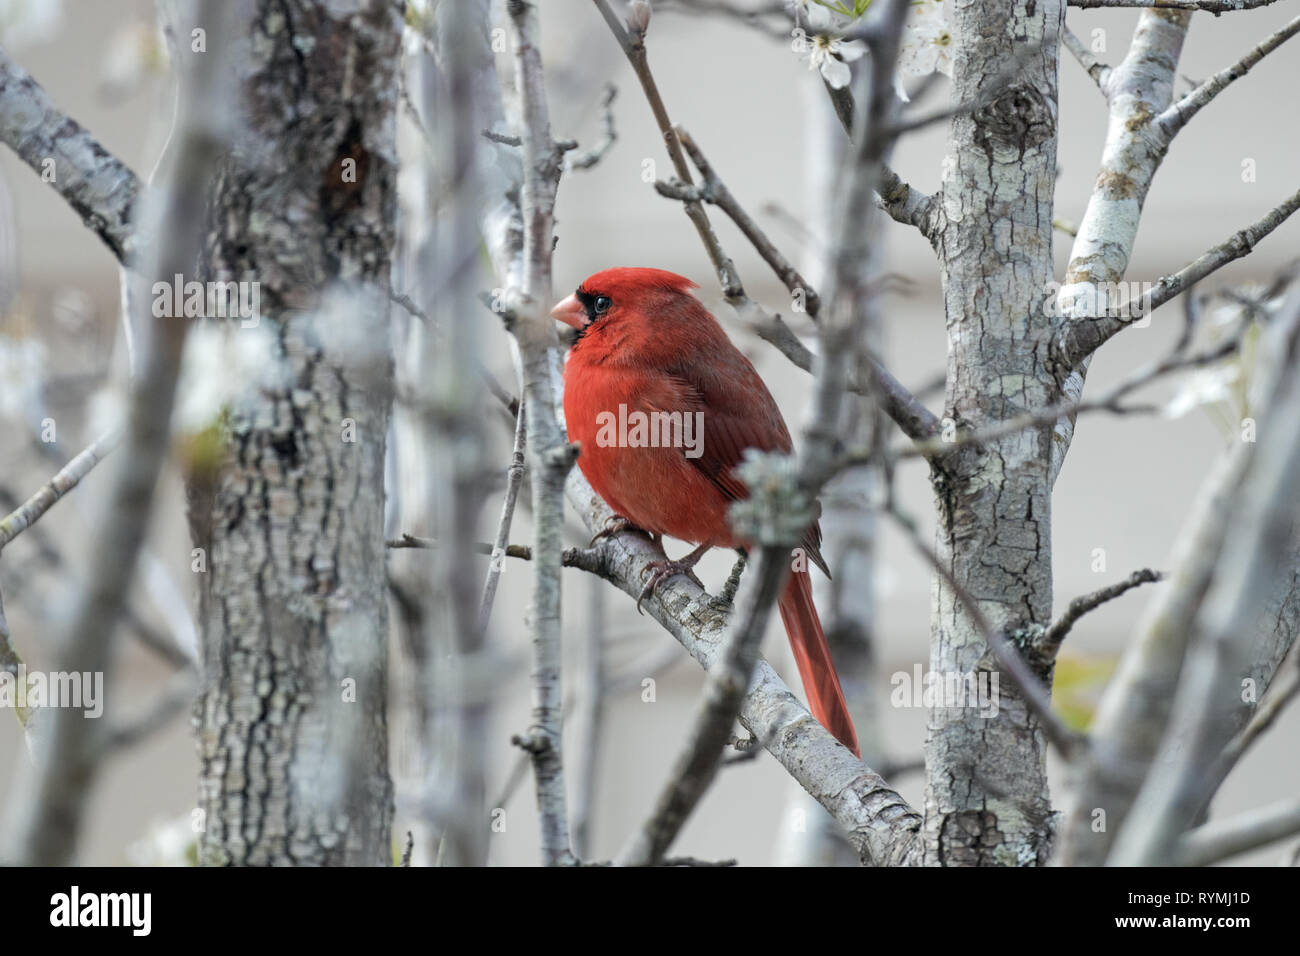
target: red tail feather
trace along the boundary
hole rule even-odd
[[[810,709],[814,717],[856,756],[860,756],[859,744],[822,627],[813,602],[810,573],[805,571],[791,573],[779,601],[779,610],[793,651]]]

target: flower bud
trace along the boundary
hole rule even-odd
[[[628,27],[636,36],[644,37],[648,29],[652,11],[651,3],[647,0],[631,0],[627,7],[626,22]]]

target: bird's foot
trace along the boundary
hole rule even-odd
[[[644,534],[653,540],[654,536],[622,516],[613,515],[606,520],[603,528],[594,535],[589,543],[589,547],[594,545],[601,539],[619,534],[625,531],[632,531]]]
[[[653,561],[647,564],[642,571],[642,576],[650,575],[636,603],[638,613],[643,613],[641,605],[644,600],[654,594],[661,583],[679,574],[683,574],[703,590],[704,585],[694,573],[693,569],[710,545],[702,545],[680,560]]]

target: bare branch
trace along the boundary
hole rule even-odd
[[[792,295],[803,297],[807,314],[816,320],[821,310],[821,297],[776,247],[730,192],[693,139],[682,129],[676,128],[677,135],[702,175],[703,183],[699,187],[682,182],[655,184],[661,195],[690,203],[704,201],[717,205],[733,220]],[[873,395],[906,435],[915,439],[925,439],[939,429],[939,420],[894,377],[875,356],[867,356],[869,379],[865,384],[851,384],[849,390]],[[735,276],[739,294],[732,303],[760,337],[776,347],[799,368],[812,372],[813,355],[778,316],[767,312],[747,297]],[[921,200],[908,200],[904,195],[899,201],[918,216],[929,215],[920,209]],[[886,192],[909,189],[886,170],[882,176],[896,185],[886,187]]]
[[[1271,727],[1277,718],[1288,705],[1300,695],[1300,676],[1296,676],[1285,690],[1273,693],[1265,698],[1248,724],[1229,742],[1208,774],[1212,788],[1216,789],[1260,736]]]
[[[35,493],[0,522],[0,551],[21,533],[34,524],[56,503],[79,484],[82,479],[117,446],[121,439],[121,432],[115,429],[102,435],[76,456]]]
[[[1107,94],[1112,68],[1095,57],[1092,53],[1074,33],[1067,27],[1062,30],[1062,38],[1063,44],[1085,70],[1094,81],[1103,94]]]
[[[1056,655],[1064,639],[1077,621],[1084,615],[1102,605],[1145,583],[1153,583],[1162,580],[1164,575],[1151,569],[1145,568],[1134,572],[1124,580],[1075,599],[1071,601],[1062,617],[1047,630],[1038,644],[1041,650],[1051,657]]]
[[[106,504],[92,534],[91,559],[84,584],[76,587],[66,628],[57,644],[56,670],[111,673],[114,643],[110,638],[123,606],[146,530],[155,488],[169,442],[169,425],[188,322],[179,317],[155,317],[150,313],[145,321],[152,337],[131,390],[123,453],[106,494]],[[149,252],[148,277],[168,279],[190,270],[197,261],[212,170],[224,149],[224,132],[218,125],[230,111],[217,90],[231,67],[226,57],[216,53],[193,59],[190,95],[178,133],[175,162],[158,216],[157,241]],[[94,723],[75,710],[53,709],[34,779],[14,807],[9,833],[13,843],[13,860],[26,864],[67,864],[75,852],[82,817],[100,754],[92,745]],[[211,24],[216,50],[224,49],[229,19],[216,0],[203,0],[199,21]]]
[[[612,11],[607,0],[592,0],[618,42],[639,80],[663,138],[678,179],[688,185],[693,185],[691,172],[649,66],[643,36],[632,34]],[[738,308],[748,301],[733,264],[723,251],[701,202],[696,199],[685,202],[685,210],[699,234],[721,283],[723,294],[729,303]]]
[[[695,717],[691,735],[679,755],[654,811],[619,855],[619,864],[641,866],[658,864],[717,773],[721,756],[748,688],[759,654],[759,644],[788,571],[790,546],[783,544],[761,549],[756,570],[757,584],[743,592],[745,596],[708,674],[701,704]]]
[[[939,198],[929,196],[905,183],[886,163],[882,167],[879,179],[877,200],[879,207],[888,213],[893,220],[902,224],[915,226],[933,244],[937,237],[938,223],[934,217],[939,205]],[[832,107],[846,135],[852,140],[855,105],[851,91],[848,87],[837,89],[824,83]]]
[[[1062,362],[1068,367],[1076,366],[1117,333],[1224,266],[1249,254],[1256,245],[1276,229],[1300,208],[1300,189],[1260,219],[1208,250],[1176,273],[1163,277],[1135,303],[1126,310],[1127,316],[1075,317],[1064,325],[1057,339],[1057,351]]]
[[[949,436],[931,437],[890,452],[890,457],[895,460],[918,456],[939,460],[955,449],[967,445],[981,447],[1007,435],[1035,426],[1055,422],[1068,416],[1072,418],[1085,412],[1104,411],[1119,415],[1157,412],[1157,407],[1149,405],[1125,405],[1122,399],[1170,373],[1206,366],[1222,360],[1240,349],[1243,326],[1235,335],[1212,349],[1188,357],[1183,354],[1186,342],[1182,342],[1167,356],[1140,369],[1094,400],[1077,399],[1064,401],[980,428],[958,430]],[[844,465],[855,465],[865,462],[871,453],[872,449],[855,449],[844,456]]]
[[[1292,584],[1289,561],[1296,501],[1300,499],[1300,298],[1300,284],[1289,293],[1284,311],[1268,328],[1259,348],[1268,351],[1265,382],[1274,381],[1261,407],[1268,409],[1252,454],[1252,463],[1234,505],[1212,586],[1206,596],[1195,639],[1184,662],[1170,725],[1187,729],[1183,747],[1151,769],[1133,810],[1119,835],[1110,862],[1133,865],[1168,862],[1182,833],[1192,826],[1213,795],[1214,780],[1205,773],[1215,765],[1245,708],[1238,689],[1244,676],[1255,678],[1258,661],[1250,637],[1261,607],[1277,580]]]
[[[516,504],[525,473],[526,423],[525,409],[521,407],[516,414],[516,428],[513,451],[507,473],[506,492],[504,498],[496,536],[491,551],[492,558],[484,585],[479,611],[477,626],[480,632],[485,632],[489,622],[509,539]]]
[[[566,158],[566,166],[568,170],[588,169],[597,165],[618,139],[612,106],[618,91],[614,84],[608,83],[602,100],[603,136],[601,142],[587,152]]]
[[[1300,800],[1279,802],[1220,821],[1213,821],[1187,833],[1178,844],[1172,862],[1179,866],[1209,866],[1226,858],[1250,851],[1300,833]]]
[[[1228,86],[1248,73],[1258,62],[1288,39],[1300,32],[1300,17],[1296,17],[1256,46],[1236,63],[1216,74],[1174,103],[1157,118],[1156,122],[1168,140],[1173,138],[1199,111]]]
[[[1122,281],[1135,242],[1145,198],[1166,152],[1158,136],[1152,136],[1151,121],[1172,103],[1177,68],[1191,16],[1188,12],[1145,10],[1141,13],[1127,54],[1109,76],[1106,89],[1109,120],[1098,175],[1070,249],[1070,258],[1059,300],[1063,308],[1062,327],[1094,307],[1097,288]],[[1054,484],[1074,436],[1075,416],[1066,416],[1056,423],[1053,434],[1051,476]],[[1082,396],[1090,360],[1085,356],[1064,368],[1061,391],[1066,399],[1078,401]],[[1090,294],[1076,297],[1076,291]]]
[[[1099,705],[1092,731],[1094,742],[1059,831],[1059,861],[1065,865],[1096,864],[1163,854],[1194,818],[1213,783],[1205,775],[1248,712],[1235,689],[1225,694],[1218,690],[1248,673],[1265,688],[1276,669],[1273,631],[1284,648],[1296,635],[1276,620],[1261,620],[1261,609],[1272,607],[1271,595],[1256,593],[1255,588],[1270,589],[1277,571],[1259,572],[1259,510],[1276,506],[1274,487],[1261,486],[1276,474],[1276,460],[1300,449],[1286,430],[1293,425],[1295,350],[1300,339],[1300,294],[1291,295],[1284,315],[1271,322],[1259,351],[1262,406],[1270,410],[1259,442],[1235,442],[1209,476],[1176,546],[1170,582],[1148,606],[1136,640],[1131,642]],[[1155,760],[1171,727],[1192,727],[1192,741],[1171,763]],[[1222,645],[1229,596],[1240,598],[1231,609],[1233,643]],[[1104,833],[1093,829],[1093,810],[1104,805],[1108,821]],[[1274,522],[1267,546],[1272,549],[1283,527]],[[1241,576],[1247,564],[1258,570],[1248,586]],[[1270,558],[1274,569],[1288,566],[1288,559]],[[1207,592],[1222,593],[1217,612]],[[1197,628],[1203,606],[1210,623]],[[1231,672],[1216,677],[1220,665]],[[1281,586],[1293,587],[1290,574]]]
[[[656,188],[661,194],[687,200],[693,198],[716,205],[726,213],[790,292],[795,295],[803,294],[806,312],[815,319],[818,314],[821,300],[816,292],[791,263],[775,246],[734,197],[689,133],[678,125],[675,129],[679,140],[701,175],[702,183],[697,188],[656,183]]]
[[[935,198],[926,194],[904,182],[888,165],[883,165],[879,184],[879,205],[894,221],[914,226],[932,243],[938,233],[934,215],[937,206]]]
[[[143,186],[128,167],[107,151],[90,133],[56,107],[39,84],[0,49],[0,138],[38,175],[48,180],[94,233],[102,239],[120,262],[128,265],[138,247],[136,228],[137,201]]]
[[[920,815],[878,775],[847,751],[804,707],[765,660],[760,657],[739,714],[740,722],[827,811],[849,835],[849,840],[865,861],[878,865],[918,864]],[[727,624],[729,606],[712,598],[691,581],[679,576],[661,584],[655,600],[645,602],[646,613],[660,623],[707,672],[714,666]],[[597,559],[592,569],[633,599],[640,594],[647,564],[664,558],[661,550],[642,535],[624,532],[602,539],[589,553]],[[601,528],[611,512],[576,469],[568,477],[567,497],[591,532]]]
[[[508,0],[507,9],[515,40],[516,78],[520,96],[523,175],[520,200],[523,223],[523,285],[514,332],[521,353],[535,526],[532,638],[534,660],[532,724],[523,745],[532,756],[540,820],[543,861],[548,865],[569,865],[575,862],[570,845],[561,747],[563,715],[561,633],[561,565],[564,481],[576,458],[576,449],[569,445],[557,417],[555,399],[559,376],[556,329],[546,310],[550,300],[554,205],[563,153],[551,136],[538,41],[539,29],[534,6],[522,0]]]

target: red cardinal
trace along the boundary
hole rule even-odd
[[[734,347],[715,319],[690,292],[697,284],[672,272],[644,268],[614,268],[594,274],[551,311],[554,317],[578,330],[565,367],[564,409],[570,442],[581,443],[578,464],[592,486],[618,515],[637,528],[699,545],[681,561],[658,562],[643,597],[672,574],[688,573],[710,547],[746,548],[747,543],[736,538],[726,518],[730,503],[748,496],[747,488],[732,472],[746,448],[791,452],[793,442],[776,404],[751,363]],[[809,572],[796,569],[787,580],[778,604],[813,715],[844,745],[860,757],[858,742],[813,600]],[[681,429],[659,442],[653,430],[636,430],[653,413],[681,413],[682,422],[702,423],[702,435]],[[803,537],[802,549],[820,569],[830,574],[819,549],[821,532],[815,523]]]

